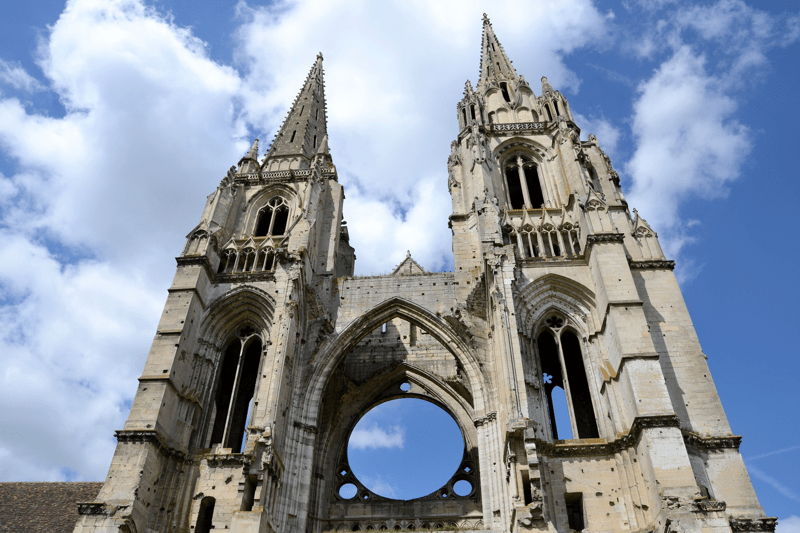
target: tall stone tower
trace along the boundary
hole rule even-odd
[[[764,517],[738,450],[740,438],[731,432],[672,269],[648,223],[627,206],[611,163],[593,135],[582,142],[567,100],[543,78],[539,96],[515,70],[485,17],[478,85],[467,82],[457,113],[459,129],[448,163],[455,272],[429,273],[409,255],[389,276],[353,277],[354,253],[342,215],[344,194],[328,149],[322,62],[320,54],[266,156],[259,162],[257,141],[209,197],[199,224],[189,233],[128,420],[122,430],[107,479],[96,501],[82,503],[76,532],[297,532],[447,529],[526,531],[756,532],[774,530],[775,519]],[[458,469],[438,491],[412,501],[394,500],[373,492],[351,471],[347,454],[347,439],[361,415],[380,402],[409,397],[433,402],[451,415],[461,430],[465,445]],[[458,481],[467,481],[469,491],[453,490]]]

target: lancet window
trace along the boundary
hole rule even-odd
[[[263,207],[259,213],[256,227],[255,236],[268,236],[266,235],[280,236],[285,234],[287,227],[289,212],[289,205],[283,197],[277,196],[270,199],[266,206]]]
[[[212,414],[210,445],[221,444],[225,448],[231,448],[232,453],[239,453],[242,448],[246,423],[252,409],[256,383],[261,359],[262,345],[261,339],[251,326],[241,328],[236,337],[229,343],[223,353],[218,369],[216,390]]]
[[[508,202],[512,209],[533,208],[540,208],[545,202],[537,165],[526,157],[519,155],[514,159],[510,160],[504,167],[504,173],[508,195]]]
[[[550,425],[553,439],[578,438],[598,438],[599,434],[585,368],[579,339],[575,333],[565,327],[565,320],[556,314],[546,318],[547,328],[538,335],[537,344],[545,393],[548,406]],[[571,421],[570,427],[559,427],[556,419]],[[565,404],[568,416],[559,416],[559,411]]]

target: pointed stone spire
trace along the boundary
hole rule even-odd
[[[319,52],[315,63],[311,69],[285,120],[267,153],[267,160],[275,157],[300,155],[310,159],[318,150],[327,133],[326,106],[324,90],[323,67],[323,56]]]
[[[487,15],[483,15],[483,31],[480,72],[480,77],[477,86],[478,91],[483,90],[489,83],[509,80],[516,80],[518,76],[511,62],[507,56],[493,31],[492,27]]]

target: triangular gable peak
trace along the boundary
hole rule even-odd
[[[411,257],[410,251],[407,251],[407,256],[394,270],[391,275],[396,276],[421,275],[427,274],[429,273]]]
[[[638,236],[657,236],[656,232],[650,227],[646,220],[641,217],[638,212],[634,207],[633,211],[635,218],[633,226],[633,235]]]
[[[587,210],[607,210],[607,205],[594,190],[595,189],[590,188],[588,193],[584,204]]]
[[[539,229],[545,231],[552,231],[555,229],[555,225],[552,219],[546,209],[542,209],[542,215],[540,221]]]

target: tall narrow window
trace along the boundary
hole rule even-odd
[[[210,445],[221,444],[226,448],[231,448],[233,454],[241,451],[248,411],[254,394],[262,345],[260,339],[249,336],[243,341],[239,339],[233,341],[225,351],[220,369],[215,400],[215,416]]]
[[[302,115],[304,110],[304,104],[301,108],[299,115]]]
[[[550,108],[548,104],[545,105],[545,110],[548,117],[548,120],[551,121],[553,120],[552,115]]]
[[[474,104],[470,106],[472,120],[477,120],[476,117],[476,113],[475,106]]]
[[[204,497],[201,501],[197,519],[194,531],[197,533],[210,533],[213,526],[213,515],[215,504],[215,499],[212,497]]]
[[[538,208],[545,203],[539,179],[537,166],[533,165],[524,168],[524,172],[529,195],[529,199],[531,207]]]
[[[313,137],[313,148],[316,148],[317,142],[317,137],[315,134]]]
[[[501,82],[500,85],[501,90],[503,97],[506,102],[511,102],[511,99],[507,84],[506,82]],[[498,70],[499,68],[499,62],[498,64]]]
[[[289,208],[285,199],[279,196],[276,196],[269,200],[266,206],[260,211],[258,221],[256,225],[255,236],[263,236],[270,235],[279,236],[285,234],[287,225],[289,212]]]
[[[315,114],[315,119],[318,119],[319,112],[319,108],[317,108]]]
[[[555,99],[553,102],[554,109],[556,113],[557,116],[560,116],[560,112],[559,108],[558,103]]]
[[[566,330],[561,336],[562,349],[575,419],[578,432],[578,438],[598,438],[598,431],[580,346],[580,342],[575,334]]]
[[[554,404],[554,396],[564,395],[564,383],[558,349],[555,339],[548,330],[539,335],[538,342],[538,347],[544,383],[544,388],[547,400],[552,436],[554,440],[572,437],[569,425],[569,416],[567,409],[566,402],[558,406],[558,413]],[[564,421],[565,417],[567,422],[562,430],[558,429],[557,419]]]
[[[466,127],[468,124],[467,119],[466,110],[467,109],[463,108],[460,110],[462,111],[462,115],[464,127]]]
[[[520,209],[524,207],[525,203],[522,188],[520,182],[520,178],[518,168],[515,166],[508,166],[506,169],[506,177],[509,195],[509,200],[512,209]]]
[[[296,135],[296,130],[293,130],[290,140],[290,143],[295,141],[294,140]]]

